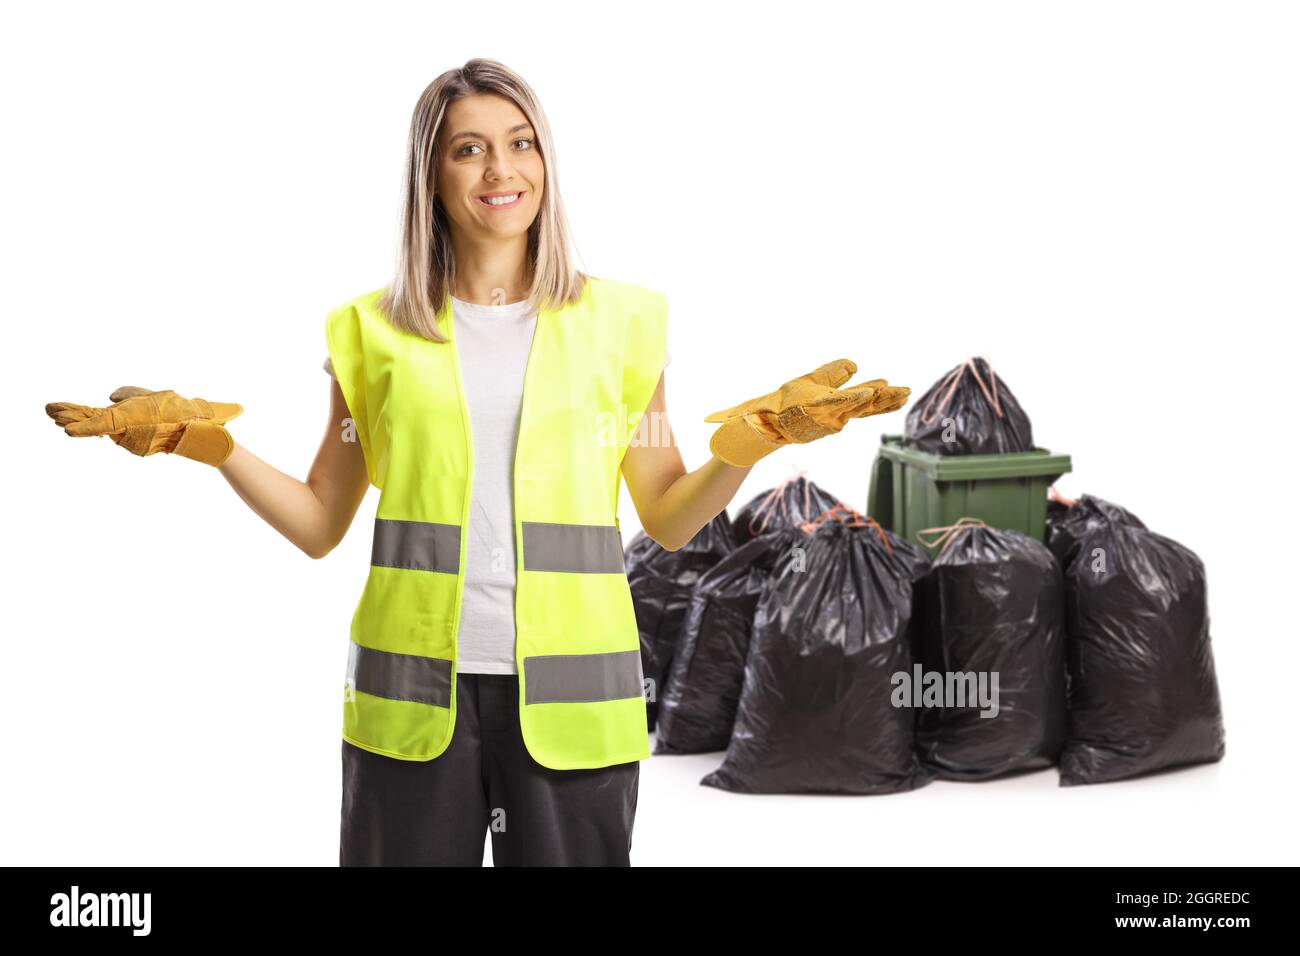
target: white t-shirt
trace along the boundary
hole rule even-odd
[[[514,613],[516,576],[513,507],[513,469],[526,368],[536,324],[536,313],[527,309],[527,300],[493,307],[471,303],[452,297],[458,355],[469,409],[474,455],[474,471],[467,532],[465,578],[457,643],[457,671],[464,673],[516,674]],[[332,364],[327,357],[323,368],[333,376]]]

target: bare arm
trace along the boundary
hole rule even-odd
[[[336,381],[331,379],[330,417],[318,451],[305,482],[284,473],[258,458],[237,442],[229,459],[218,469],[249,507],[311,558],[323,558],[341,541],[370,485],[360,443],[344,440],[343,422],[349,415],[344,397]]]
[[[645,533],[667,550],[678,550],[727,506],[752,468],[734,467],[712,456],[706,464],[688,474],[674,439],[667,416],[664,379],[662,375],[633,440],[627,449],[622,464],[623,474]]]

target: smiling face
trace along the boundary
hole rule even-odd
[[[510,99],[494,94],[477,94],[458,99],[448,108],[440,135],[440,151],[437,192],[452,223],[469,238],[500,239],[524,235],[538,214],[544,185],[544,165],[535,132],[522,111]]]

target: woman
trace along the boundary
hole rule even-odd
[[[237,444],[222,426],[241,408],[128,387],[114,393],[108,410],[54,402],[45,409],[71,435],[107,434],[136,454],[176,453],[217,466],[245,503],[310,556],[323,557],[342,539],[371,483],[380,489],[368,578],[352,622],[344,711],[341,864],[481,865],[487,830],[496,864],[628,865],[641,759],[648,755],[644,683],[616,510],[624,478],[645,531],[666,549],[678,549],[726,507],[756,460],[790,441],[807,441],[839,430],[848,419],[900,407],[908,392],[877,381],[839,391],[855,367],[843,359],[707,420],[720,422],[708,464],[687,473],[668,424],[662,370],[666,362],[666,300],[654,290],[584,275],[574,269],[548,123],[528,84],[500,63],[477,58],[436,78],[416,103],[408,140],[403,241],[395,280],[331,310],[325,325],[332,387],[329,426],[305,483],[284,475]]]

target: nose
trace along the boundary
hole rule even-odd
[[[495,152],[489,157],[484,170],[484,178],[494,183],[507,181],[513,178],[513,167],[507,156]]]

